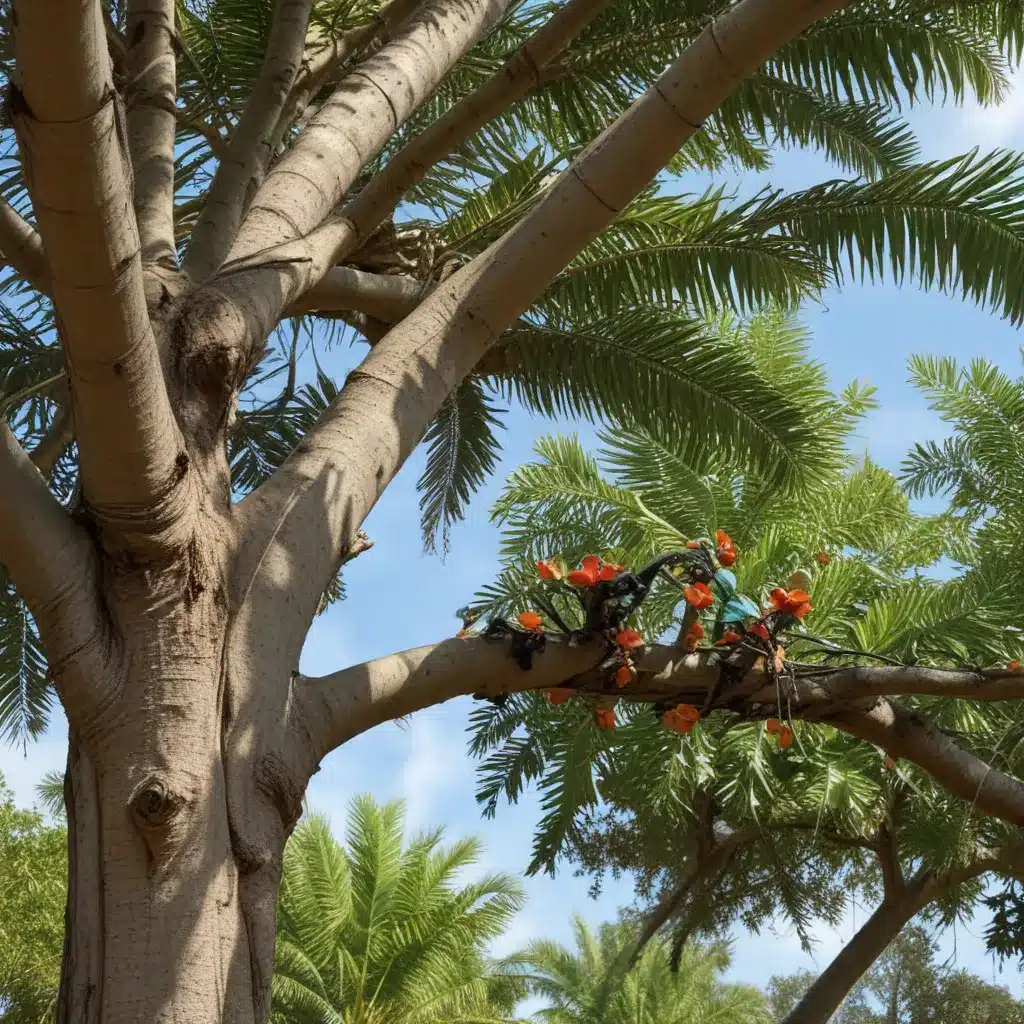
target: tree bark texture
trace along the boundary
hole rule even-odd
[[[527,673],[510,657],[507,640],[453,639],[308,680],[296,673],[303,642],[324,590],[340,565],[360,547],[360,526],[449,395],[575,253],[621,212],[747,73],[843,0],[740,0],[702,34],[554,183],[528,215],[479,257],[424,295],[417,284],[334,264],[388,214],[427,168],[543,80],[542,69],[606,4],[572,0],[485,86],[397,154],[395,166],[353,196],[357,175],[508,6],[504,0],[394,0],[374,27],[310,56],[306,0],[278,0],[267,56],[247,110],[218,148],[221,160],[185,266],[179,266],[173,231],[174,7],[166,0],[128,0],[123,83],[113,73],[100,0],[15,0],[18,83],[10,105],[38,227],[0,205],[0,248],[6,261],[53,303],[65,360],[68,406],[49,447],[30,456],[0,422],[0,556],[36,619],[71,731],[67,778],[70,862],[67,941],[58,1019],[69,1024],[160,1022],[256,1024],[268,1018],[281,857],[310,778],[329,751],[375,725],[460,695],[572,685],[586,692],[607,693],[602,638],[571,645],[555,636]],[[353,309],[394,323],[285,463],[245,500],[233,504],[225,440],[236,398],[276,325],[294,311],[323,307]],[[1024,695],[1020,676],[879,669],[808,681],[788,697],[794,714],[824,720],[922,764],[983,810],[1024,825],[1024,786],[959,749],[888,699],[891,694],[939,691],[992,700]],[[702,702],[718,675],[706,658],[668,646],[637,653],[637,679],[615,694],[626,700]],[[79,455],[81,492],[70,510],[58,505],[43,476],[74,430]],[[776,693],[754,669],[726,695],[766,715],[775,709]],[[334,90],[275,161],[283,123],[310,100],[311,81]],[[850,954],[862,958],[898,925],[889,910]],[[343,61],[372,39],[379,47],[351,67]]]

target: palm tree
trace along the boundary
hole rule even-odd
[[[482,848],[474,838],[443,845],[441,828],[417,837],[403,848],[403,807],[398,802],[381,806],[365,795],[352,802],[344,846],[332,836],[326,819],[313,815],[301,823],[287,846],[278,920],[277,963],[273,984],[273,1012],[279,1024],[495,1024],[508,1019],[522,990],[522,981],[487,957],[487,945],[500,935],[523,904],[522,890],[513,877],[489,874],[473,882],[459,882],[459,877],[477,862]]]
[[[563,854],[599,876],[607,870],[635,872],[650,913],[644,938],[671,924],[676,959],[694,934],[719,934],[737,919],[754,928],[780,917],[796,926],[806,944],[812,918],[838,919],[852,894],[879,907],[823,977],[814,998],[836,1006],[863,969],[908,920],[921,911],[946,924],[979,903],[982,875],[993,871],[1013,881],[1021,872],[1021,854],[1010,828],[984,820],[917,770],[885,763],[877,750],[831,728],[796,726],[796,748],[788,753],[772,741],[764,723],[713,715],[683,740],[634,704],[614,734],[594,727],[586,701],[554,706],[529,692],[474,711],[474,752],[482,757],[479,795],[489,815],[531,783],[540,786],[546,813],[539,826],[531,870],[552,869]],[[571,600],[537,588],[536,560],[557,557],[574,564],[585,551],[604,551],[612,560],[635,566],[724,527],[740,548],[740,557],[705,628],[711,642],[735,619],[763,606],[768,590],[798,572],[813,583],[814,615],[787,643],[790,658],[814,662],[828,643],[834,658],[849,648],[904,661],[917,656],[936,664],[1016,658],[1016,591],[980,560],[968,519],[954,511],[916,517],[893,474],[845,451],[849,432],[872,396],[854,385],[837,398],[828,392],[822,369],[806,362],[800,330],[791,319],[773,312],[732,328],[733,338],[819,423],[816,479],[797,492],[754,472],[743,473],[714,446],[632,426],[605,431],[597,460],[574,439],[547,438],[538,445],[539,460],[514,472],[494,512],[505,528],[505,565],[496,582],[481,594],[481,605],[499,615],[547,605],[569,624],[578,612]],[[979,754],[1006,749],[1005,763],[1020,771],[1019,715],[1014,709],[929,699],[910,702]],[[648,637],[679,634],[679,589],[657,586],[639,612],[638,628]],[[935,579],[929,570],[946,554],[969,566],[951,579]]]
[[[517,959],[533,993],[544,998],[549,1005],[537,1012],[536,1018],[549,1024],[739,1024],[768,1024],[771,1019],[764,996],[753,986],[723,983],[721,976],[730,963],[727,947],[721,943],[708,948],[689,947],[679,971],[670,970],[668,949],[661,943],[650,944],[633,973],[617,980],[609,992],[605,990],[606,981],[623,948],[633,941],[633,931],[627,924],[604,924],[595,937],[581,918],[574,919],[575,952],[549,941],[535,941]]]

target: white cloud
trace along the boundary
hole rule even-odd
[[[1019,143],[1024,135],[1024,70],[1018,70],[1010,76],[1010,92],[1004,101],[997,105],[983,107],[974,102],[965,105],[960,115],[958,129],[970,141],[969,145],[979,145],[982,149],[1009,146]]]

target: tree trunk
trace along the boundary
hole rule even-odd
[[[243,1024],[265,1017],[272,950],[251,950],[241,864],[262,868],[239,855],[229,817],[224,750],[222,663],[227,632],[223,578],[212,544],[204,556],[201,544],[192,543],[184,560],[192,566],[184,580],[173,570],[152,590],[155,575],[132,568],[117,576],[106,597],[125,649],[109,652],[108,659],[120,698],[90,716],[87,728],[72,731],[65,787],[69,829],[69,877],[64,965],[58,1011],[59,1024],[228,1021]],[[252,953],[268,961],[253,976]]]
[[[922,907],[919,891],[911,889],[888,901],[883,901],[852,939],[839,953],[785,1018],[783,1024],[826,1024],[859,980],[902,929]]]

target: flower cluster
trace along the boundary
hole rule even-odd
[[[781,749],[786,749],[792,745],[793,739],[793,734],[792,730],[789,726],[785,725],[778,719],[773,717],[766,720],[766,730],[768,734],[777,738],[779,745]]]
[[[599,582],[612,580],[625,571],[623,566],[616,563],[604,563],[600,557],[590,554],[581,559],[580,568],[564,573],[561,565],[552,558],[536,562],[539,575],[544,579],[553,580],[566,579],[571,585],[581,587],[593,587]]]
[[[601,708],[595,709],[594,716],[594,721],[598,728],[607,729],[612,729],[616,727],[615,709],[610,708]]]
[[[705,637],[705,632],[703,627],[700,622],[694,622],[688,629],[683,638],[683,645],[684,649],[687,653],[691,653],[695,651],[699,643]]]
[[[697,582],[684,588],[683,594],[686,601],[697,610],[701,610],[709,607],[715,603],[715,597],[709,585],[702,582]]]
[[[804,590],[796,589],[788,591],[782,588],[774,588],[769,595],[773,610],[794,616],[798,620],[802,621],[805,616],[813,610],[810,600],[810,595]]]
[[[526,630],[537,633],[543,632],[542,618],[536,611],[523,611],[518,618],[519,624]]]

